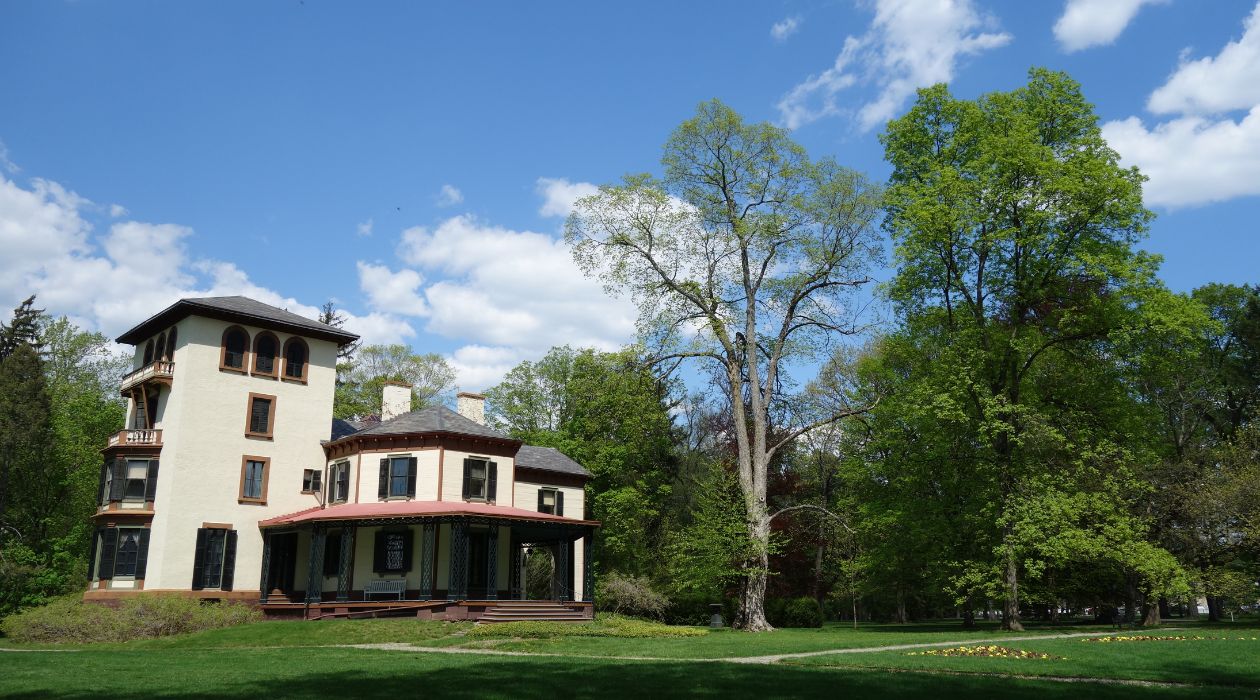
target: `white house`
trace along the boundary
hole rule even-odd
[[[484,396],[460,393],[457,413],[439,405],[412,411],[410,386],[386,385],[381,420],[362,423],[332,419],[337,350],[358,336],[245,297],[182,299],[118,337],[118,342],[135,346],[134,370],[123,378],[120,391],[128,398],[127,429],[110,438],[105,454],[86,599],[107,602],[155,591],[256,603],[270,616],[322,617],[391,614],[454,619],[572,618],[590,616],[591,574],[589,548],[595,522],[584,518],[584,486],[590,473],[557,450],[526,445],[484,425]],[[526,558],[542,555],[545,567],[529,566],[534,578],[527,585]],[[538,571],[551,571],[539,586]]]

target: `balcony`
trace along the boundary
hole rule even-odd
[[[133,371],[123,376],[120,387],[120,392],[125,394],[134,387],[150,382],[170,384],[173,376],[174,363],[170,361],[158,361]]]
[[[109,437],[107,448],[138,446],[149,447],[162,447],[162,429],[127,429]]]

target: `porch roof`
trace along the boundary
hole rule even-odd
[[[559,523],[579,525],[600,525],[599,521],[577,519],[493,504],[456,501],[388,501],[384,502],[348,503],[325,507],[316,507],[259,521],[259,528],[286,526],[315,522],[422,518],[426,517],[453,516],[487,517],[526,521]]]

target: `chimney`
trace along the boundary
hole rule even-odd
[[[484,395],[469,392],[459,392],[457,395],[457,412],[462,416],[482,425],[485,425],[484,407],[485,397]]]
[[[412,385],[403,382],[387,381],[383,385],[382,396],[381,413],[380,417],[381,421],[386,421],[412,411]]]

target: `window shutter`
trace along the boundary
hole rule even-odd
[[[541,513],[543,510],[545,505],[544,500],[544,489],[538,489],[537,496],[537,506],[536,510]]]
[[[466,500],[469,499],[471,491],[471,464],[472,460],[469,458],[465,458],[463,464],[463,477],[462,498]]]
[[[564,492],[560,489],[556,489],[556,500],[555,515],[563,516],[564,512],[564,498],[563,500]]]
[[[149,550],[150,528],[144,528],[140,534],[139,543],[137,553],[137,559],[134,577],[138,580],[144,579],[147,571],[147,555]]]
[[[411,571],[413,554],[413,532],[410,528],[404,532],[404,548],[403,571],[407,572]]]
[[[208,532],[206,528],[199,528],[197,531],[194,560],[194,569],[191,587],[192,590],[200,590],[204,588],[204,566],[206,543]]]
[[[225,539],[224,558],[220,589],[224,591],[231,591],[233,587],[234,572],[237,543],[237,532],[234,530],[229,530],[226,535]]]
[[[408,459],[408,470],[407,493],[408,497],[414,498],[416,494],[417,478],[417,458],[413,456]]]
[[[340,533],[326,535],[325,542],[323,568],[323,574],[326,576],[336,576],[339,572],[341,545],[341,537]]]
[[[334,469],[330,475],[330,480],[327,486],[327,491],[325,497],[325,503],[331,503],[335,500],[336,490],[336,486],[339,480],[335,466]]]
[[[342,466],[338,471],[337,476],[337,480],[339,484],[340,496],[341,501],[348,500],[349,487],[349,464]]]
[[[149,502],[155,501],[156,488],[156,484],[158,476],[159,466],[159,460],[154,459],[148,461],[148,468],[145,493],[145,500]]]
[[[122,501],[125,491],[127,472],[127,464],[125,459],[118,458],[113,462],[113,474],[110,488],[109,501],[114,502]]]
[[[389,467],[389,458],[381,458],[380,465],[378,491],[378,499],[383,501],[387,499],[388,493]]]
[[[88,559],[88,566],[87,579],[89,582],[95,577],[96,561],[96,556],[98,549],[99,542],[104,532],[104,528],[98,528],[93,532]]]
[[[487,466],[487,474],[486,497],[488,502],[493,503],[496,501],[497,489],[497,463],[489,462]]]
[[[105,503],[107,494],[105,492],[106,476],[107,472],[111,467],[110,463],[107,462],[102,465],[98,487],[96,503],[99,505]]]
[[[117,539],[118,533],[116,528],[106,528],[102,538],[102,547],[98,577],[101,580],[105,580],[112,579],[117,547]]]
[[[380,573],[385,571],[386,550],[385,537],[386,533],[378,530],[375,535],[374,546],[373,572]]]

